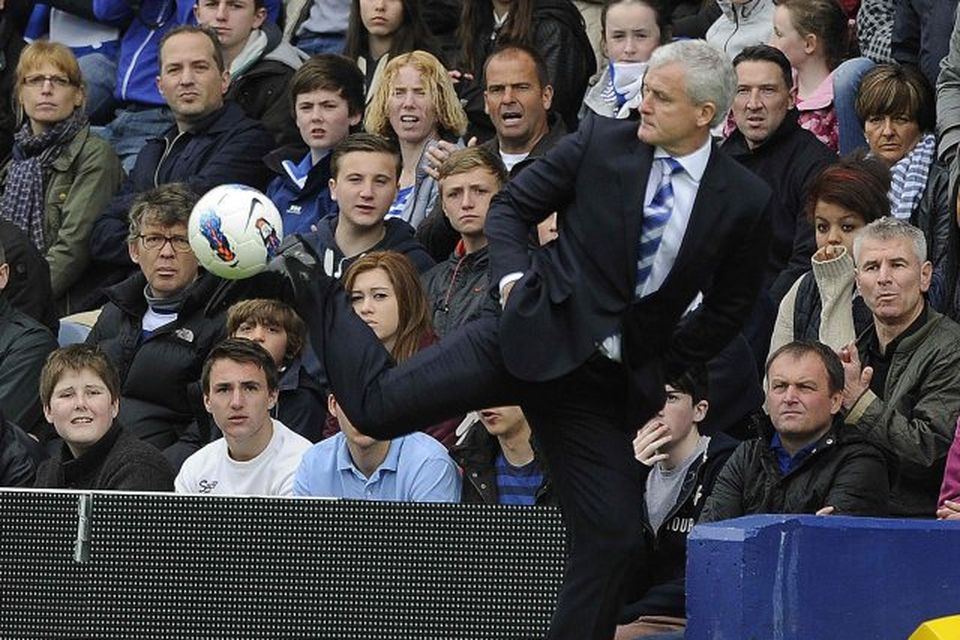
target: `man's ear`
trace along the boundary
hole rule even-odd
[[[267,11],[265,7],[261,7],[256,10],[253,25],[253,29],[258,29],[262,26],[265,21],[267,17]]]
[[[278,401],[279,389],[275,389],[269,392],[268,407],[269,409],[273,409]]]
[[[831,407],[830,411],[831,415],[836,415],[840,410],[842,406],[843,399],[843,395],[842,391],[839,391],[833,394],[832,394],[830,399]]]
[[[922,292],[927,292],[931,284],[932,278],[932,272],[933,268],[932,263],[928,260],[921,265],[920,282],[920,288]]]
[[[709,101],[699,104],[696,122],[698,127],[709,127],[711,124],[717,112],[717,108],[715,104]]]
[[[128,242],[128,252],[131,259],[133,263],[139,265],[140,249],[141,245],[138,239],[132,242]]]
[[[542,88],[541,101],[543,106],[546,111],[549,111],[552,105],[552,101],[554,96],[554,90],[552,85],[548,85]]]
[[[709,402],[705,399],[696,403],[693,407],[693,422],[698,423],[702,422],[705,418],[709,409]]]
[[[0,291],[3,291],[9,283],[9,278],[10,270],[9,263],[0,264]]]
[[[332,201],[336,202],[337,200],[336,190],[337,186],[337,182],[335,178],[331,177],[328,181],[328,185],[330,197]]]

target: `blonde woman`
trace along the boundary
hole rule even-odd
[[[435,206],[439,191],[437,183],[426,171],[427,162],[425,152],[440,140],[455,141],[462,147],[462,137],[467,127],[467,119],[446,70],[436,57],[427,52],[418,50],[390,59],[383,72],[383,78],[371,100],[364,123],[366,131],[397,140],[401,151],[403,168],[400,177],[398,194],[386,217],[399,217],[416,228]]]

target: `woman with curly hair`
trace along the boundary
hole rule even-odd
[[[396,140],[400,147],[403,162],[398,194],[388,213],[388,217],[400,217],[416,228],[434,208],[438,195],[438,183],[427,174],[426,150],[441,140],[460,143],[468,121],[446,70],[437,58],[428,52],[418,50],[391,59],[384,69],[382,81],[371,99],[364,122],[366,131]]]

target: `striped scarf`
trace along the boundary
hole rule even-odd
[[[28,120],[15,135],[12,157],[8,167],[0,209],[0,217],[11,222],[21,229],[40,252],[45,252],[44,230],[45,214],[44,198],[47,175],[50,169],[63,150],[87,124],[87,118],[81,109],[76,109],[73,114],[39,135],[34,135]]]
[[[919,204],[926,187],[930,168],[936,154],[936,139],[933,133],[925,134],[909,153],[891,168],[891,183],[888,195],[891,205],[891,214],[901,220],[910,220],[913,212]]]

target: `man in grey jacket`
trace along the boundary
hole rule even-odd
[[[873,315],[874,327],[840,352],[845,374],[843,406],[846,411],[845,423],[888,453],[897,463],[899,474],[891,490],[891,515],[906,517],[933,517],[945,462],[960,411],[960,325],[930,308],[923,297],[931,283],[932,265],[926,258],[926,241],[921,231],[905,222],[889,217],[878,219],[860,231],[853,244],[858,288]]]

